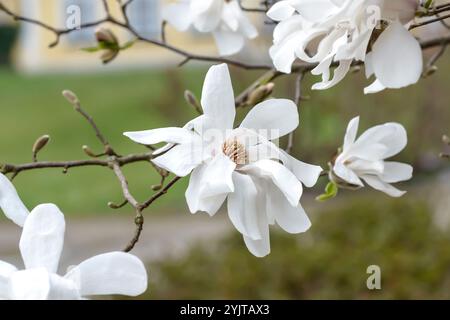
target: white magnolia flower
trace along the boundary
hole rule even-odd
[[[417,82],[421,75],[423,67],[422,54],[420,44],[407,29],[409,23],[413,18],[418,5],[418,0],[283,0],[275,4],[268,12],[268,17],[280,22],[276,27],[273,34],[274,44],[269,51],[276,69],[289,74],[296,57],[306,62],[319,64],[312,70],[313,74],[322,76],[322,81],[313,85],[313,89],[326,89],[335,85],[343,79],[350,69],[352,61],[361,61],[365,63],[367,77],[374,75],[376,80],[365,89],[365,93],[372,93],[380,91],[386,88],[401,88]],[[338,63],[333,75],[330,69],[333,63]],[[316,47],[312,55],[307,51]]]
[[[164,8],[162,17],[178,30],[183,32],[188,30],[192,25],[198,32],[205,33],[212,33],[215,39],[220,55],[224,56],[234,54],[238,52],[243,48],[246,39],[253,39],[258,36],[258,32],[249,19],[244,13],[239,5],[237,0],[179,0],[177,3],[171,4]]]
[[[227,198],[229,218],[238,231],[242,233],[246,244],[251,253],[260,258],[270,253],[269,225],[276,223],[289,233],[304,233],[310,226],[310,222],[299,202],[304,185],[310,187],[315,184],[322,170],[319,166],[310,165],[295,159],[280,149],[271,141],[292,132],[298,125],[299,117],[296,105],[291,100],[277,99],[267,100],[257,105],[251,110],[238,128],[234,129],[235,111],[234,95],[228,68],[225,64],[211,67],[206,76],[201,101],[204,114],[190,122],[183,128],[164,128],[139,132],[129,132],[124,134],[138,143],[149,145],[161,142],[175,144],[163,147],[164,154],[153,160],[155,164],[179,176],[191,175],[186,195],[187,203],[191,212],[203,211],[214,215]]]
[[[401,197],[405,192],[397,189],[390,184],[411,179],[412,175],[413,169],[410,165],[402,163],[389,161],[383,161],[397,154],[407,146],[407,136],[406,131],[403,126],[397,123],[388,123],[370,128],[366,131],[356,140],[359,122],[359,116],[350,121],[346,133],[342,152],[336,159],[333,167],[331,176],[332,180],[337,180],[338,184],[346,183],[353,187],[363,187],[364,185],[361,179],[365,181],[368,185],[393,197]]]
[[[65,226],[64,216],[56,206],[52,204],[38,205],[30,214],[20,200],[14,187],[6,177],[0,174],[0,205],[6,216],[23,227],[22,235],[20,241],[20,250],[25,266],[25,270],[18,270],[15,266],[0,260],[0,299],[25,300],[53,300],[80,299],[92,295],[105,295],[116,294],[136,296],[145,292],[147,285],[147,274],[143,263],[136,257],[130,254],[122,252],[112,252],[95,256],[70,269],[65,276],[57,275],[57,270],[64,242]]]

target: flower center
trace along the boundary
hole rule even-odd
[[[230,158],[233,162],[239,165],[240,164],[246,164],[248,159],[248,158],[244,145],[236,139],[232,139],[225,141],[222,146],[222,150],[224,154]]]

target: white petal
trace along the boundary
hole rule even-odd
[[[334,166],[333,167],[333,171],[338,177],[347,182],[354,185],[363,186],[363,184],[359,178],[356,173],[351,170],[346,166],[344,164],[337,160]]]
[[[281,1],[277,2],[273,5],[271,7],[267,12],[267,16],[271,19],[275,21],[281,21],[287,19],[293,15],[295,11],[295,8],[291,6],[291,4],[287,1]]]
[[[66,279],[56,274],[49,274],[50,285],[50,289],[47,300],[79,300],[82,298],[79,291],[77,283],[69,279]]]
[[[147,289],[148,280],[147,279],[147,273],[144,265],[140,259],[130,254],[122,252],[112,252],[95,256],[83,262],[69,271],[65,278],[73,281],[77,284],[82,296],[97,295],[106,295],[115,294],[131,296],[136,296],[144,293]]]
[[[156,158],[151,161],[159,167],[173,173],[178,176],[181,177],[187,176],[190,172],[202,162],[203,158],[203,145],[196,143],[188,143],[174,146],[171,150]]]
[[[191,2],[190,13],[193,23],[197,30],[201,32],[210,32],[217,28],[221,20],[222,16],[222,11],[224,3],[223,1],[211,0],[195,0]],[[189,14],[187,11],[186,14]]]
[[[49,273],[43,268],[36,268],[38,269],[25,270],[19,271],[14,273],[10,278],[9,288],[10,292],[10,298],[13,300],[47,300],[50,290],[50,286]]]
[[[29,215],[25,222],[20,242],[20,249],[23,260],[27,269],[38,268],[44,268],[49,272],[54,274],[57,270],[64,242],[65,224],[64,216],[58,208],[52,204],[44,204],[36,207]]]
[[[302,29],[304,20],[303,20],[301,16],[297,15],[295,15],[290,18],[286,20],[282,21],[275,26],[273,33],[273,41],[275,44],[279,43],[293,33],[298,31]]]
[[[262,239],[258,224],[258,193],[255,184],[250,176],[234,172],[233,175],[233,181],[235,185],[235,192],[228,194],[228,215],[231,221],[237,230],[244,235],[254,240]]]
[[[384,144],[388,149],[385,154],[385,158],[391,157],[397,154],[405,148],[407,144],[407,133],[405,129],[401,124],[397,123],[388,123],[384,125],[389,129],[390,134],[384,137],[379,141]]]
[[[423,68],[422,51],[419,43],[408,30],[398,22],[393,22],[378,38],[373,47],[373,66],[376,77],[385,87],[392,88],[401,88],[416,83],[419,79],[422,73]]]
[[[334,70],[334,74],[332,79],[328,81],[322,81],[324,82],[314,84],[312,87],[313,90],[324,90],[332,87],[338,83],[343,79],[350,69],[351,63],[352,65],[352,60],[341,60],[338,67]]]
[[[282,150],[281,151],[284,156],[283,162],[286,167],[307,187],[313,187],[317,182],[323,170],[320,166],[312,165],[301,161],[291,156]]]
[[[222,19],[224,24],[228,27],[230,31],[236,32],[237,31],[239,27],[239,23],[240,9],[239,4],[236,2],[225,2],[224,5],[222,13]]]
[[[359,125],[359,116],[354,118],[349,122],[344,139],[344,143],[343,148],[344,151],[349,149],[350,147],[355,141]]]
[[[413,167],[407,164],[397,162],[393,162],[386,161],[384,164],[384,169],[383,173],[379,176],[384,182],[391,183],[399,182],[408,180],[412,178],[413,171]]]
[[[125,132],[124,135],[136,142],[140,144],[147,145],[151,145],[163,142],[179,144],[189,143],[199,138],[195,134],[187,129],[183,128],[172,127],[170,128],[160,128],[151,130],[131,132]]]
[[[0,173],[0,206],[6,217],[10,219],[19,226],[23,226],[24,223],[29,213],[28,209],[25,206],[20,199],[14,186],[7,177]]]
[[[219,153],[211,162],[209,162],[204,173],[205,177],[204,185],[202,187],[201,197],[209,197],[231,192],[234,192],[235,190],[232,178],[232,174],[236,167],[236,164],[227,157],[223,153]]]
[[[377,78],[373,83],[365,88],[364,89],[364,94],[368,94],[377,93],[382,91],[386,89],[386,88]]]
[[[188,30],[188,29],[191,24],[191,19],[189,14],[185,14],[189,11],[189,4],[181,2],[179,3],[170,4],[163,8],[162,15],[163,19],[167,21],[168,23],[172,25],[178,30],[183,32]]]
[[[391,185],[385,182],[381,181],[379,177],[370,175],[366,175],[361,178],[370,186],[375,189],[383,192],[393,197],[400,197],[402,196],[407,192],[399,190]]]
[[[221,29],[214,31],[213,34],[220,56],[227,56],[235,54],[242,50],[245,43],[243,35],[237,32]]]
[[[288,134],[297,128],[299,124],[299,115],[297,107],[293,101],[285,99],[270,99],[259,104],[252,108],[243,121],[240,126],[242,128],[253,129],[269,140],[277,139]]]
[[[398,153],[406,147],[407,143],[407,134],[405,129],[401,124],[395,123],[384,123],[386,124],[376,126],[369,129],[362,134],[353,145],[351,149],[351,153],[361,158],[369,160],[375,160],[388,158]],[[381,147],[384,146],[385,150]]]
[[[260,160],[256,162],[246,166],[241,169],[244,172],[263,178],[267,178],[271,179],[276,186],[277,186],[287,199],[293,206],[297,206],[300,200],[303,190],[302,184],[292,172],[288,170],[285,166],[275,161],[269,160]]]
[[[273,215],[276,221],[280,227],[284,230],[289,233],[296,234],[300,233],[305,232],[311,227],[311,223],[309,219],[301,205],[296,206],[292,206],[286,199],[280,191],[273,187],[269,187],[268,194],[268,198],[267,207],[268,215]]]
[[[259,208],[257,216],[257,220],[258,228],[260,232],[261,238],[256,240],[244,235],[244,241],[248,249],[254,256],[259,257],[263,257],[267,256],[270,252],[270,243],[269,226],[268,219],[265,206],[265,196],[261,193],[259,194],[260,199],[257,202]]]
[[[221,65],[212,66],[209,70],[205,78],[202,94],[201,103],[204,113],[208,117],[215,123],[214,129],[232,129],[236,112],[233,89],[228,68],[226,64],[219,64]]]
[[[12,275],[14,273],[18,270],[16,267],[8,263],[4,262],[0,260],[0,300],[5,299],[10,299],[10,288],[9,279]]]
[[[251,39],[255,39],[258,35],[258,31],[254,25],[252,23],[248,16],[244,14],[240,8],[238,9],[242,12],[241,13],[238,18],[239,20],[239,32],[243,34],[246,38]],[[239,7],[237,3],[238,2],[233,2],[235,5]]]
[[[4,277],[8,277],[18,269],[14,266],[6,262],[0,260],[0,276]]]
[[[347,167],[354,172],[355,172],[360,176],[363,174],[372,174],[376,175],[381,174],[384,170],[384,161],[380,160],[373,161],[361,159],[353,159],[348,165],[347,163]]]
[[[186,191],[186,199],[191,213],[194,213],[198,211],[204,211],[212,215],[214,215],[220,207],[229,193],[235,190],[232,178],[232,174],[236,166],[237,165],[227,157],[221,153],[208,163],[202,165],[193,170],[190,179],[189,185]]]
[[[276,43],[269,49],[269,53],[275,67],[278,71],[289,74],[292,70],[292,65],[296,59],[295,51],[304,36],[304,32],[300,30],[291,34],[280,42],[281,43]]]

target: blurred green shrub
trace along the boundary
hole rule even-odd
[[[272,253],[265,259],[254,258],[246,249],[241,237],[235,232],[233,236],[220,242],[216,247],[200,245],[184,258],[149,266],[152,281],[147,298],[156,299],[323,299],[382,299],[450,298],[450,234],[437,231],[432,227],[430,210],[423,203],[399,199],[376,202],[369,198],[349,203],[338,209],[332,207],[314,217],[313,226],[308,233],[297,236],[272,231]],[[369,265],[379,265],[382,272],[382,289],[373,291],[366,289],[367,271]]]

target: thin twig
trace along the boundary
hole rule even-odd
[[[296,80],[295,91],[295,100],[294,100],[298,108],[299,106],[300,108],[300,104],[302,96],[302,92],[301,88],[302,82],[304,75],[304,73],[299,73]],[[291,132],[290,131],[288,138],[288,143],[286,148],[285,151],[290,154],[292,151],[294,145],[295,131],[295,130]]]

